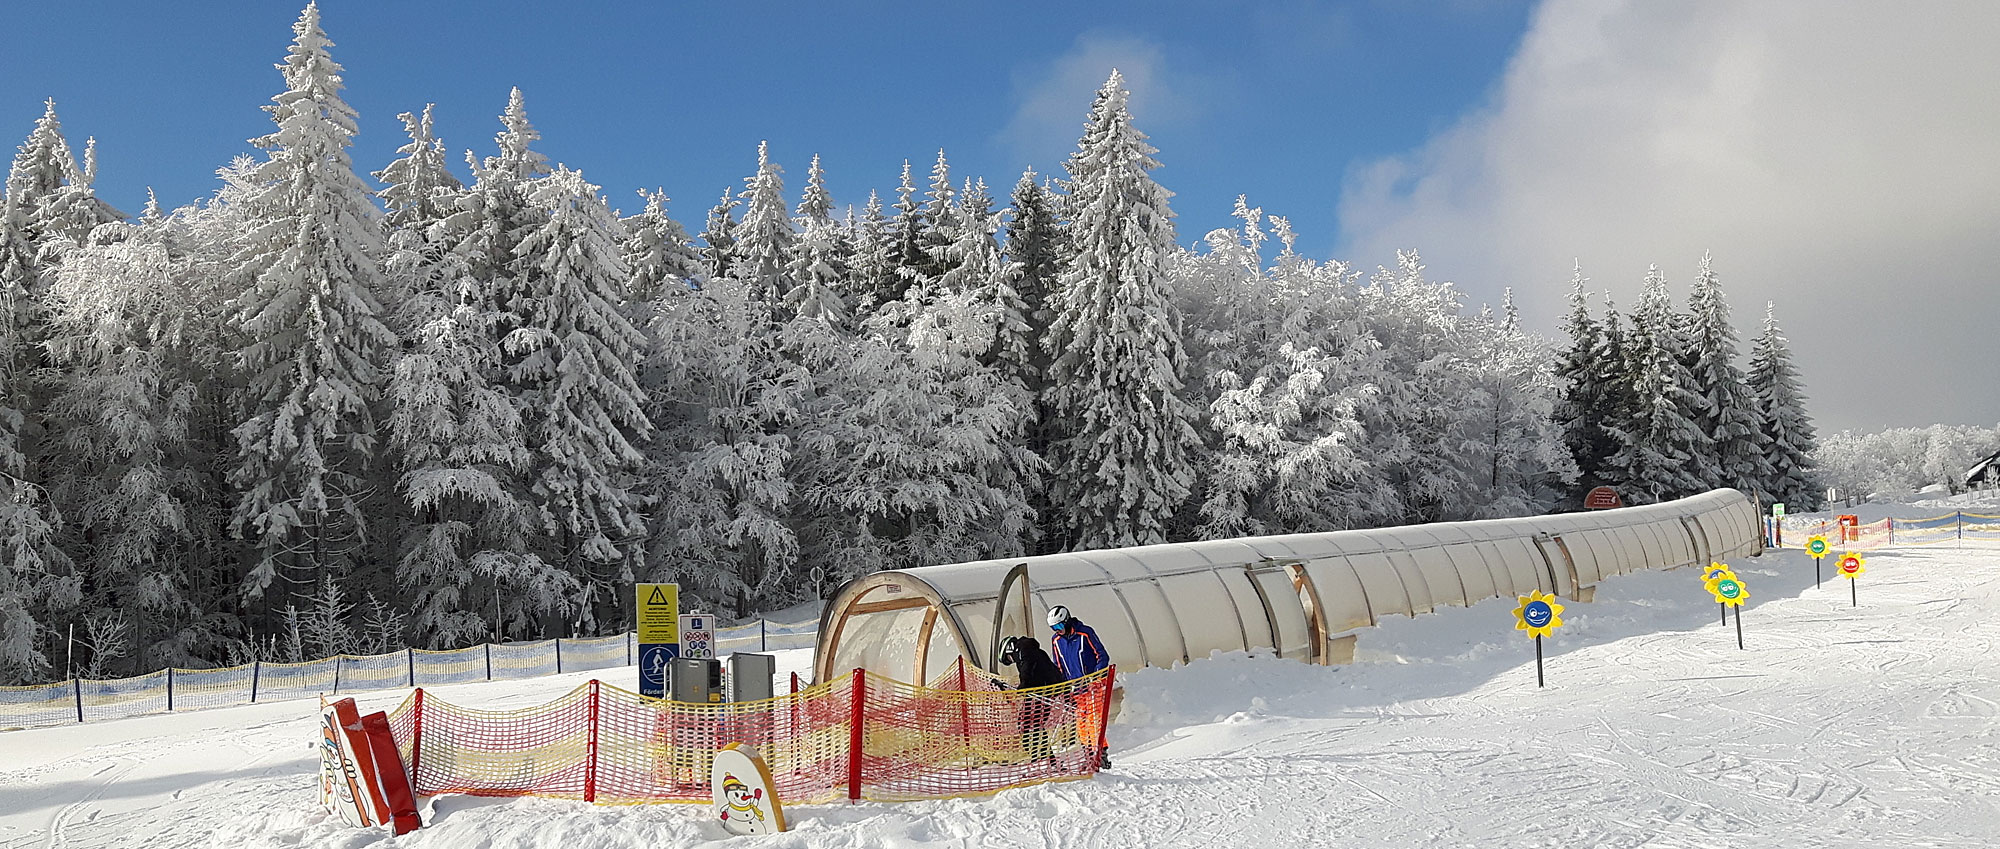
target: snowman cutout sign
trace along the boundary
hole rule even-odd
[[[787,827],[781,805],[772,789],[772,781],[768,768],[762,760],[739,743],[732,743],[716,753],[711,768],[713,809],[726,830],[735,835],[768,834],[786,831]]]

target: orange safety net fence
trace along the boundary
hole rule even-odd
[[[1807,517],[1786,517],[1782,522],[1782,547],[1799,548],[1813,535],[1823,535],[1835,551],[1875,550],[1888,547],[1917,546],[1974,539],[1989,539],[2000,537],[2000,516],[1961,511],[1922,518],[1888,518],[1865,524],[1843,526],[1836,522]]]
[[[770,766],[777,796],[786,803],[822,803],[844,798],[894,802],[982,795],[1011,787],[1085,777],[1097,772],[1114,674],[1110,669],[1064,684],[1031,690],[1011,690],[989,675],[960,667],[925,687],[861,671],[772,700],[700,705],[653,699],[594,680],[544,705],[512,711],[480,711],[452,705],[416,691],[389,715],[391,727],[419,795],[544,796],[613,804],[710,801],[709,766],[714,752],[732,741],[754,746]]]

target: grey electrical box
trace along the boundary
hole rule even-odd
[[[731,702],[747,702],[769,699],[774,696],[774,681],[776,670],[775,655],[747,653],[733,653],[729,659],[729,685]]]
[[[720,661],[709,658],[693,658],[677,657],[672,660],[671,675],[671,697],[673,701],[704,704],[721,702],[723,696]]]

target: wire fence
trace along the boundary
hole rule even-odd
[[[633,665],[635,634],[492,644],[442,651],[410,649],[380,655],[342,655],[298,663],[255,662],[232,667],[205,669],[170,668],[132,677],[102,680],[78,678],[42,685],[0,687],[0,729],[28,728],[109,720],[148,714],[216,708],[362,691],[516,679]],[[716,653],[809,648],[815,644],[818,622],[776,623],[762,620],[716,631]]]
[[[1914,546],[1938,544],[1966,539],[2000,539],[2000,515],[1958,511],[1925,518],[1887,518],[1869,523],[1844,523],[1837,519],[1830,521],[1816,517],[1785,517],[1780,520],[1766,520],[1767,544],[1776,547],[1800,548],[1813,536],[1824,536],[1831,547],[1843,551],[1871,550],[1892,546]]]
[[[1086,777],[1100,770],[1115,669],[1049,687],[1011,691],[980,671],[967,669],[961,662],[927,687],[905,683],[860,670],[774,699],[701,705],[649,698],[593,680],[546,704],[520,710],[482,711],[451,705],[417,690],[388,716],[390,725],[418,795],[449,793],[505,797],[540,796],[607,804],[710,801],[710,760],[729,742],[753,745],[770,766],[776,795],[788,804],[849,800],[902,801],[982,795],[1013,787]]]

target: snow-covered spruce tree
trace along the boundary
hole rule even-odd
[[[882,307],[879,299],[883,293],[895,290],[897,270],[895,237],[878,194],[871,190],[860,219],[847,224],[846,240],[852,247],[846,291],[856,324],[862,324]]]
[[[719,279],[727,275],[732,267],[736,240],[735,233],[737,223],[734,217],[734,211],[739,204],[735,189],[725,186],[720,201],[709,211],[705,228],[701,236],[704,244],[700,253],[708,279]]]
[[[549,173],[545,157],[531,147],[540,137],[527,117],[522,93],[515,87],[501,119],[504,129],[494,137],[500,154],[477,161],[468,150],[467,158],[476,178],[471,188],[459,194],[445,219],[433,227],[434,237],[448,244],[465,264],[461,280],[454,284],[471,304],[495,316],[489,329],[498,340],[518,326],[518,313],[529,307],[523,268],[534,265],[534,258],[520,256],[520,243],[545,221],[545,211],[532,209],[527,197],[535,181]]]
[[[1713,467],[1705,482],[1714,487],[1732,487],[1751,495],[1769,498],[1762,488],[1769,471],[1763,432],[1755,398],[1742,370],[1736,365],[1737,337],[1721,287],[1711,267],[1709,255],[1705,253],[1690,297],[1692,369],[1694,387],[1702,401],[1695,425],[1710,438]]]
[[[41,203],[39,228],[42,232],[40,247],[44,262],[58,263],[71,248],[91,243],[99,226],[125,219],[126,215],[96,196],[94,187],[97,171],[95,139],[87,137],[82,163],[69,162],[75,169],[67,174],[62,185]]]
[[[1816,445],[1815,432],[1786,339],[1776,319],[1774,304],[1768,303],[1762,331],[1753,344],[1748,379],[1754,395],[1764,433],[1765,457],[1769,470],[1763,489],[1772,500],[1784,503],[1796,510],[1816,510],[1822,505],[1822,494],[1811,457]]]
[[[819,155],[815,154],[809,168],[807,185],[796,212],[800,235],[794,244],[786,273],[793,287],[787,301],[788,313],[813,319],[831,328],[845,328],[851,317],[849,306],[844,296],[851,250],[832,216],[833,202],[825,187]]]
[[[796,237],[783,197],[782,169],[768,158],[767,142],[759,142],[757,171],[747,180],[741,197],[745,203],[744,217],[736,228],[730,274],[750,287],[749,295],[753,300],[772,305],[772,318],[781,323],[789,312],[783,307],[793,285],[787,270]]]
[[[1029,517],[1027,485],[1040,463],[1018,440],[1028,399],[1024,391],[981,360],[992,341],[991,308],[969,294],[942,294],[929,306],[908,303],[902,313],[914,316],[906,328],[890,312],[878,315],[837,364],[825,390],[829,396],[801,437],[795,459],[800,495],[802,560],[822,572],[817,589],[824,593],[842,581],[876,570],[1009,556],[1021,553]]]
[[[235,429],[240,459],[231,479],[242,494],[234,515],[235,530],[254,539],[255,560],[242,585],[246,596],[275,605],[274,591],[302,599],[320,582],[345,570],[367,536],[360,508],[365,471],[378,439],[370,407],[379,396],[384,362],[398,340],[382,320],[380,259],[383,249],[380,214],[352,166],[348,148],[356,131],[354,111],[340,98],[340,66],[331,59],[316,5],[308,5],[294,27],[296,38],[281,67],[287,87],[268,108],[278,130],[252,142],[269,154],[251,175],[258,189],[244,200],[252,224],[241,240],[233,276],[242,288],[234,318],[247,344],[238,351],[238,365],[249,381],[239,401],[245,418]]]
[[[928,261],[922,251],[923,239],[928,223],[923,213],[923,204],[919,202],[909,161],[904,161],[893,214],[889,223],[889,242],[894,274],[883,281],[885,287],[874,292],[878,311],[903,302],[906,291],[921,279],[923,269]]]
[[[950,217],[956,235],[953,242],[938,250],[944,275],[937,280],[937,292],[958,294],[975,293],[986,303],[995,303],[998,295],[994,290],[1004,275],[1003,261],[996,236],[1001,227],[1000,216],[991,211],[992,199],[983,180],[969,181],[958,195],[959,201]]]
[[[1378,403],[1383,353],[1360,314],[1350,269],[1341,262],[1315,263],[1293,252],[1290,225],[1282,218],[1270,219],[1284,247],[1274,262],[1263,259],[1264,214],[1238,198],[1234,214],[1244,223],[1240,229],[1211,231],[1205,249],[1188,255],[1174,265],[1175,288],[1187,315],[1190,358],[1206,379],[1200,389],[1212,449],[1202,454],[1200,533],[1205,539],[1379,525],[1400,513],[1400,503],[1364,450],[1362,418]]]
[[[545,222],[520,243],[521,277],[529,282],[516,316],[520,325],[502,341],[510,360],[509,379],[531,454],[529,490],[554,540],[547,559],[581,580],[592,605],[581,625],[586,632],[622,626],[627,594],[619,590],[629,580],[630,543],[640,538],[645,527],[632,477],[644,458],[636,448],[652,431],[635,371],[646,340],[619,306],[628,272],[619,254],[619,223],[597,192],[579,173],[560,167],[553,175],[534,183],[529,200]]]
[[[1555,418],[1559,389],[1549,348],[1543,339],[1519,330],[1510,290],[1506,291],[1500,321],[1485,316],[1472,324],[1464,338],[1463,364],[1468,371],[1466,404],[1454,423],[1453,438],[1470,471],[1470,487],[1461,493],[1447,515],[1453,518],[1496,518],[1539,514],[1555,504],[1575,476],[1575,465],[1563,440],[1564,431]]]
[[[1625,339],[1626,357],[1632,368],[1632,396],[1636,401],[1630,416],[1615,429],[1621,446],[1610,462],[1625,478],[1624,498],[1631,503],[1653,503],[1704,491],[1705,477],[1698,465],[1706,454],[1705,439],[1689,412],[1698,408],[1699,401],[1692,390],[1693,380],[1681,363],[1673,339],[1673,313],[1665,282],[1656,266],[1649,270],[1639,303],[1633,311],[1631,332]]]
[[[397,579],[406,594],[413,641],[434,648],[453,648],[487,640],[535,636],[547,617],[575,618],[582,586],[571,574],[546,564],[531,548],[544,522],[519,489],[531,457],[523,439],[520,413],[509,396],[486,379],[498,367],[499,355],[483,313],[468,304],[434,308],[435,316],[415,331],[391,378],[390,448],[398,459],[398,492],[413,520],[398,560]],[[422,292],[415,298],[446,301],[449,295]]]
[[[1623,488],[1630,478],[1619,452],[1625,438],[1618,434],[1636,414],[1637,402],[1634,376],[1624,320],[1610,292],[1602,292],[1604,316],[1600,324],[1602,331],[1603,354],[1597,365],[1597,384],[1604,394],[1601,399],[1603,418],[1599,427],[1611,441],[1612,449],[1604,458],[1598,472],[1602,484],[1614,487],[1623,493]]]
[[[1053,503],[1067,509],[1066,544],[1071,549],[1106,548],[1163,542],[1175,514],[1189,496],[1195,476],[1188,452],[1199,441],[1192,423],[1196,413],[1182,396],[1185,363],[1179,314],[1170,299],[1166,267],[1176,250],[1167,190],[1151,179],[1155,150],[1132,122],[1122,78],[1115,70],[1096,96],[1078,149],[1068,161],[1072,237],[1077,253],[1061,278],[1047,347],[1052,358],[1047,407],[1064,432],[1050,445]]]
[[[653,507],[647,548],[648,580],[678,580],[687,596],[713,606],[728,605],[739,614],[784,600],[799,553],[797,536],[786,520],[793,510],[793,483],[788,473],[793,451],[792,430],[797,426],[804,397],[812,391],[812,377],[790,361],[771,325],[770,305],[749,299],[749,287],[733,276],[715,279],[689,297],[655,311],[647,373],[652,418],[660,428],[647,454],[645,479]]]
[[[1001,368],[1030,391],[1038,400],[1045,389],[1048,357],[1040,344],[1051,322],[1050,301],[1061,268],[1063,233],[1056,218],[1051,197],[1033,169],[1028,169],[1016,184],[1006,225],[1004,276],[996,290],[995,305],[1001,310],[993,356]]]
[[[657,190],[638,192],[646,203],[640,213],[624,219],[623,258],[631,276],[624,289],[625,298],[632,304],[646,304],[663,297],[672,298],[681,296],[697,287],[706,274],[700,258],[682,225],[666,212],[667,195]]]
[[[1553,415],[1562,429],[1564,441],[1579,474],[1570,502],[1580,505],[1582,493],[1611,482],[1606,475],[1606,461],[1618,448],[1617,440],[1606,428],[1618,421],[1610,389],[1604,382],[1609,375],[1604,364],[1616,358],[1603,330],[1592,314],[1579,263],[1573,270],[1569,299],[1570,309],[1563,326],[1568,343],[1556,356],[1555,375],[1559,382],[1559,400]]]
[[[120,645],[135,653],[119,670],[135,672],[205,660],[190,654],[178,630],[207,612],[189,590],[208,577],[194,560],[197,526],[192,518],[213,495],[203,484],[202,456],[211,447],[194,442],[198,405],[209,401],[185,358],[189,312],[203,307],[175,284],[185,264],[168,249],[169,224],[158,218],[139,225],[118,225],[126,234],[71,251],[56,275],[49,349],[64,379],[48,413],[63,462],[50,468],[49,487],[64,515],[63,544],[77,559],[85,605],[102,613],[129,611]],[[111,645],[93,643],[93,664],[108,670],[119,658],[106,655]]]
[[[919,259],[909,271],[914,285],[923,286],[929,298],[942,294],[944,283],[956,266],[957,257],[953,249],[969,223],[961,217],[961,197],[952,184],[949,168],[944,151],[940,149],[932,170],[921,213],[923,225],[918,241]]]
[[[393,232],[413,230],[419,233],[447,217],[454,194],[463,189],[462,183],[448,170],[446,148],[433,131],[433,104],[426,104],[420,115],[402,113],[397,116],[403,123],[411,141],[398,149],[399,158],[372,175],[385,186],[378,194],[388,210],[383,223]]]
[[[1396,523],[1430,522],[1456,518],[1466,504],[1461,500],[1483,476],[1455,436],[1455,425],[1470,415],[1464,406],[1473,395],[1464,361],[1463,339],[1475,323],[1460,316],[1461,296],[1449,283],[1428,280],[1419,253],[1398,250],[1396,269],[1380,267],[1358,294],[1363,317],[1384,353],[1383,369],[1375,377],[1381,396],[1363,420],[1371,460],[1401,502],[1400,514],[1391,519]]]

